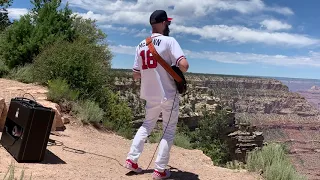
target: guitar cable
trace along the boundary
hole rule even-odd
[[[148,168],[147,166],[146,171],[150,166],[154,158],[155,154],[156,153],[159,146],[161,142],[161,140],[162,140],[165,133],[169,124],[169,121],[170,123],[172,113],[176,98],[177,93],[177,89],[175,94],[173,103],[169,118],[169,119],[168,121],[165,129],[160,140],[159,141],[154,153],[152,158],[150,162],[149,163]]]

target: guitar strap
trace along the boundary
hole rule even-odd
[[[150,50],[154,58],[156,58],[157,62],[160,63],[163,68],[179,83],[182,83],[183,79],[172,69],[170,65],[167,64],[157,52],[155,49],[154,45],[153,45],[151,37],[147,37],[149,38],[146,38],[146,43]]]

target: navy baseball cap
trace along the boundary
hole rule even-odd
[[[164,21],[168,21],[171,22],[173,18],[168,18],[167,15],[166,11],[162,10],[157,10],[153,12],[150,17],[150,24],[154,24],[159,23]]]

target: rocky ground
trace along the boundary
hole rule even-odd
[[[130,173],[122,166],[130,146],[131,141],[111,133],[101,132],[94,128],[89,126],[83,126],[75,119],[69,117],[70,122],[64,125],[64,130],[59,131],[55,131],[50,135],[50,139],[55,141],[55,144],[49,143],[44,161],[40,163],[16,163],[13,158],[2,146],[0,149],[0,179],[4,176],[11,162],[15,163],[16,169],[16,178],[20,175],[21,170],[25,169],[25,177],[29,178],[32,172],[32,179],[98,179],[151,179],[153,164],[141,174],[137,175]],[[169,167],[173,170],[172,179],[179,179],[188,180],[186,179],[235,180],[241,179],[245,180],[258,179],[258,175],[243,171],[232,170],[214,166],[212,165],[212,161],[199,150],[188,150],[173,146]],[[21,96],[27,92],[32,94],[36,100],[45,101],[46,88],[30,84],[29,85],[5,79],[0,79],[1,88],[0,93],[4,98],[7,105],[12,97]],[[144,151],[139,162],[140,166],[145,170],[148,166],[154,152],[157,144],[148,144],[145,145]],[[62,114],[62,118],[68,118]]]
[[[58,145],[46,147],[48,150],[44,162],[40,163],[27,164],[23,163],[19,164],[15,163],[18,175],[24,167],[26,177],[29,177],[31,173],[34,180],[53,179],[91,180],[111,179],[151,179],[153,164],[141,174],[137,175],[131,173],[126,169],[122,167],[128,150],[130,146],[131,141],[113,134],[99,132],[93,128],[83,127],[75,125],[66,125],[66,130],[60,133],[61,136],[50,135],[50,139],[56,140]],[[258,176],[245,172],[241,172],[213,166],[211,160],[199,150],[188,150],[177,147],[173,147],[169,165],[172,169],[173,173],[171,179],[192,180],[200,179],[217,180],[236,180],[240,179],[247,180],[256,180]],[[139,163],[142,168],[146,169],[152,157],[153,153],[156,148],[156,144],[146,144]],[[0,148],[0,178],[3,177],[13,159],[4,148]],[[63,147],[58,144],[63,142]],[[78,150],[77,154],[74,149]]]

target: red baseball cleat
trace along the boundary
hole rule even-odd
[[[140,167],[139,168],[137,163],[134,163],[129,159],[126,160],[125,168],[126,168],[137,173],[143,172],[142,171],[142,170]]]
[[[153,175],[152,174],[153,179],[158,180],[162,179],[169,178],[171,174],[169,170],[165,170],[164,172],[160,172],[156,170],[154,170]]]

